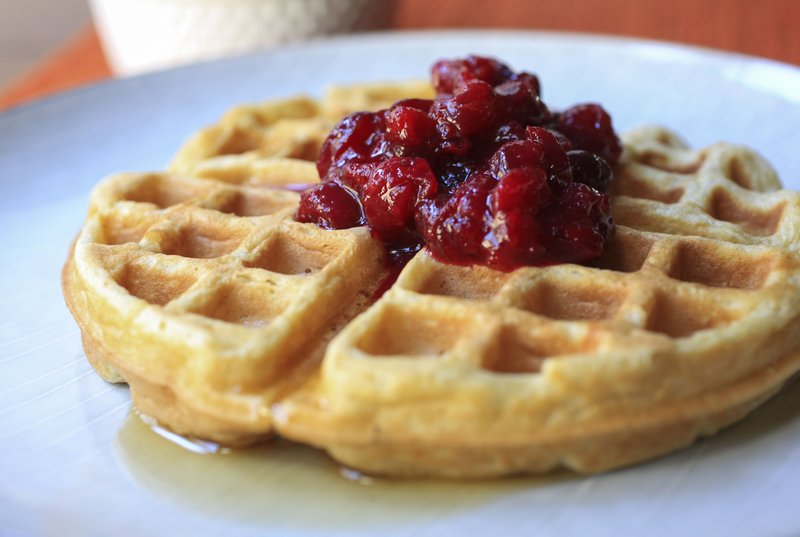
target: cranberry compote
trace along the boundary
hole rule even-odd
[[[551,112],[540,98],[540,84],[535,74],[516,72],[494,59],[471,56],[462,59],[440,60],[432,68],[432,83],[438,94],[434,100],[416,99],[401,100],[385,111],[353,113],[335,126],[324,143],[316,166],[324,182],[303,193],[296,219],[334,230],[366,224],[390,252],[413,252],[424,244],[437,259],[454,264],[481,264],[507,272],[521,266],[568,262],[583,263],[599,256],[614,229],[608,197],[605,193],[622,149],[607,112],[598,104],[580,104],[559,112]]]

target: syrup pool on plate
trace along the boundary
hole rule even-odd
[[[317,449],[279,440],[252,448],[236,450],[218,449],[212,444],[195,442],[172,434],[158,435],[132,411],[117,434],[115,450],[133,480],[140,486],[159,496],[193,511],[235,522],[262,526],[291,528],[301,531],[325,530],[364,534],[379,534],[405,527],[430,527],[437,522],[446,525],[448,519],[468,517],[475,513],[489,513],[496,503],[514,501],[554,518],[570,515],[565,503],[605,503],[604,490],[629,482],[631,472],[656,477],[687,467],[721,464],[734,453],[755,456],[797,424],[800,404],[800,382],[795,381],[745,420],[694,446],[648,463],[594,476],[581,476],[563,471],[545,475],[474,481],[416,480],[370,478],[338,466]],[[630,495],[642,494],[636,490],[630,490]]]
[[[254,524],[262,523],[353,531],[379,531],[383,528],[401,526],[412,520],[419,523],[428,519],[432,522],[482,507],[508,495],[581,479],[569,472],[481,481],[413,480],[372,478],[339,466],[319,450],[281,440],[245,449],[217,449],[214,444],[191,440],[151,427],[132,411],[118,433],[115,447],[133,479],[148,490],[188,508],[213,516]]]

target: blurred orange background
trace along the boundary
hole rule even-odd
[[[655,39],[714,48],[768,58],[800,66],[800,33],[796,30],[800,19],[800,3],[796,0],[660,0],[491,0],[398,0],[391,28],[399,30],[446,28],[499,28],[585,32]],[[22,75],[0,88],[0,109],[113,76],[103,54],[99,40],[93,27],[89,26],[52,52]]]

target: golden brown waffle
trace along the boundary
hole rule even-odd
[[[276,430],[286,437],[324,448],[342,463],[368,472],[396,475],[486,476],[548,470],[561,465],[587,473],[629,464],[679,448],[738,419],[778,390],[800,366],[800,275],[797,249],[800,197],[784,190],[770,167],[748,149],[722,144],[693,152],[667,130],[652,128],[629,132],[615,184],[613,208],[618,233],[594,266],[561,265],[523,268],[511,273],[446,265],[421,252],[405,268],[395,285],[373,306],[370,297],[384,274],[381,251],[365,229],[330,231],[292,221],[298,193],[276,187],[318,182],[313,163],[281,157],[312,158],[332,122],[345,112],[386,106],[401,97],[422,96],[431,91],[418,86],[334,89],[321,104],[305,98],[233,109],[220,123],[197,134],[178,152],[168,173],[117,175],[100,184],[91,196],[89,215],[63,273],[65,297],[82,330],[87,356],[107,380],[129,382],[138,409],[177,432],[233,445],[251,443]]]
[[[618,223],[617,236],[594,268],[568,264],[520,269],[510,273],[445,265],[421,251],[404,270],[394,287],[365,313],[354,320],[329,346],[321,370],[314,380],[276,406],[276,428],[284,436],[324,448],[341,463],[372,473],[398,475],[488,476],[546,470],[561,466],[590,473],[640,461],[679,448],[740,418],[777,391],[800,366],[800,264],[797,256],[800,195],[780,190],[776,175],[758,156],[743,148],[720,144],[695,153],[666,130],[649,128],[629,133],[612,212]]]
[[[319,180],[313,163],[275,159],[255,166],[238,184],[166,174],[122,174],[107,179],[92,192],[89,215],[63,273],[65,297],[81,328],[87,357],[106,380],[129,382],[136,407],[175,431],[232,445],[251,443],[271,431],[270,404],[318,361],[325,344],[338,328],[366,306],[383,273],[382,253],[365,228],[331,232],[309,224],[299,224],[291,218],[300,195],[294,192],[269,187],[276,183],[307,183]]]
[[[252,105],[237,106],[228,111],[218,123],[201,130],[187,141],[172,160],[169,169],[175,173],[194,174],[199,163],[222,156],[244,154],[253,158],[264,157],[285,157],[316,161],[321,146],[332,127],[344,116],[357,111],[387,108],[396,101],[406,98],[433,98],[433,91],[429,83],[420,81],[397,84],[367,84],[329,87],[319,102],[304,96]],[[227,166],[224,162],[210,164],[218,169]]]
[[[65,297],[82,330],[87,357],[106,380],[129,383],[137,408],[175,431],[232,445],[252,443],[271,431],[270,402],[304,376],[320,360],[326,344],[348,320],[367,307],[386,272],[381,249],[364,229],[331,232],[291,220],[303,186],[320,181],[312,160],[333,123],[352,110],[383,108],[404,97],[431,96],[432,90],[425,82],[330,87],[320,102],[304,97],[234,107],[216,124],[192,136],[173,159],[168,173],[120,174],[100,183],[91,196],[88,218],[63,271]]]

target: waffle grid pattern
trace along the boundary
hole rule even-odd
[[[234,107],[225,114],[217,124],[203,129],[191,137],[178,151],[169,166],[170,171],[183,174],[194,174],[198,167],[216,169],[225,168],[225,160],[221,163],[216,159],[230,155],[243,155],[252,159],[267,157],[281,157],[305,160],[316,160],[323,142],[333,126],[347,114],[364,110],[375,110],[387,108],[398,100],[410,98],[433,98],[433,90],[427,82],[410,82],[403,84],[369,84],[329,87],[320,102],[305,96],[288,99]]]
[[[794,334],[800,312],[796,228],[800,196],[783,190],[769,166],[751,150],[723,144],[692,152],[670,131],[650,128],[631,132],[612,210],[618,223],[617,234],[603,257],[590,267],[567,265],[524,268],[509,274],[442,264],[423,251],[410,262],[393,288],[378,303],[348,326],[328,349],[319,380],[282,402],[278,430],[287,436],[324,447],[343,462],[378,473],[481,475],[566,465],[582,471],[597,471],[690,443],[698,434],[710,434],[732,417],[707,422],[709,407],[686,408],[684,403],[727,388],[753,376],[796,351],[800,337]],[[584,444],[565,444],[565,438],[595,435],[648,420],[647,415],[671,406],[682,410],[663,417],[665,426],[677,420],[695,420],[687,430],[638,451],[605,447],[607,458],[587,454]],[[442,447],[452,448],[454,456],[445,462],[433,452]],[[469,452],[485,447],[485,464],[471,459]],[[556,442],[560,452],[544,454],[536,450]],[[734,402],[753,401],[750,392]],[[528,447],[510,456],[509,448]],[[720,210],[720,198],[730,205]],[[416,461],[406,455],[416,449]]]
[[[93,193],[86,225],[64,270],[65,297],[82,329],[87,356],[107,380],[129,382],[137,408],[177,432],[233,445],[249,444],[273,433],[323,448],[343,464],[377,474],[479,477],[548,470],[561,465],[588,473],[634,463],[681,447],[745,416],[800,369],[800,258],[800,196],[784,190],[772,169],[754,151],[721,143],[694,152],[671,131],[651,126],[625,134],[625,152],[613,187],[612,210],[618,230],[603,256],[590,266],[564,265],[524,268],[511,273],[442,264],[423,251],[408,264],[390,290],[373,305],[372,293],[385,273],[380,249],[365,229],[326,231],[291,219],[303,185],[319,182],[312,160],[332,124],[347,112],[385,107],[402,98],[430,96],[430,87],[415,84],[333,87],[320,102],[305,97],[233,108],[221,121],[190,138],[164,173],[118,175],[105,181]]]
[[[126,334],[104,329],[113,322],[93,323],[89,339],[115,342],[114,357],[97,356],[125,370],[121,376],[131,384],[135,400],[140,387],[148,383],[172,389],[178,399],[196,410],[240,422],[217,437],[229,443],[238,443],[236,427],[251,428],[244,436],[269,431],[269,404],[276,389],[302,362],[308,341],[322,337],[344,305],[351,301],[366,302],[383,269],[380,252],[364,229],[331,233],[311,225],[294,222],[292,216],[299,196],[296,192],[163,174],[121,174],[102,183],[91,197],[89,221],[75,248],[75,271],[92,284],[86,291],[108,315],[132,326]],[[152,363],[141,349],[151,341],[155,355],[165,354],[157,348],[171,338],[170,355]],[[212,431],[203,431],[201,421],[176,425],[198,435],[216,436]],[[301,184],[316,176],[313,164],[304,163],[310,172],[295,177]],[[304,167],[276,159],[273,164],[280,169]],[[154,405],[140,399],[136,403],[144,412]],[[341,277],[345,274],[360,275],[361,279]]]

